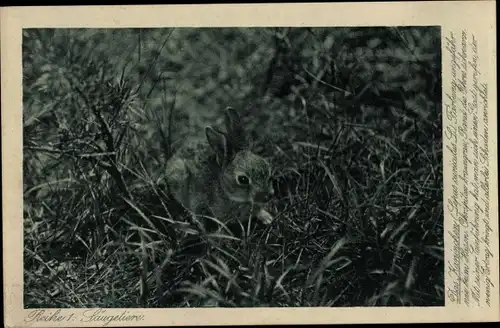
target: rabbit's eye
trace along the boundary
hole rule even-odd
[[[237,182],[242,185],[248,185],[249,183],[250,182],[248,177],[244,175],[239,175],[237,178]]]

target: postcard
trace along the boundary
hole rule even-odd
[[[421,1],[411,2],[164,5],[119,6],[3,7],[1,11],[2,162],[4,311],[6,327],[80,327],[386,323],[500,321],[497,179],[496,5],[494,1]]]

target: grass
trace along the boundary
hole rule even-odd
[[[435,27],[378,28],[118,29],[28,29],[23,31],[24,199],[24,307],[189,307],[212,306],[234,307],[347,306],[444,306],[443,241],[440,29]],[[215,235],[187,217],[166,193],[162,178],[164,164],[180,140],[203,131],[205,124],[218,124],[226,105],[239,109],[253,138],[254,151],[267,157],[273,166],[273,180],[276,196],[269,207],[277,217],[269,228],[252,221],[249,225],[230,227]]]

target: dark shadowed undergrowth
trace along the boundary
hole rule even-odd
[[[219,306],[229,307],[350,306],[443,306],[443,243],[440,30],[433,27],[412,28],[260,29],[67,29],[23,30],[24,197],[24,307],[178,307]],[[187,217],[166,193],[162,177],[164,164],[181,139],[203,131],[204,125],[221,123],[221,112],[227,105],[239,109],[252,135],[255,151],[267,157],[273,165],[275,196],[269,207],[277,217],[268,228],[256,222],[222,228],[215,234]]]

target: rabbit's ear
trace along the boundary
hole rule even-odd
[[[228,133],[229,141],[233,144],[235,148],[239,149],[244,148],[247,144],[247,140],[246,133],[241,123],[240,117],[236,110],[231,107],[227,107],[225,111],[225,120],[226,128]]]
[[[221,166],[225,166],[227,161],[229,152],[228,145],[226,138],[224,134],[216,130],[211,127],[206,127],[206,137],[209,145],[214,151],[216,155],[217,163]]]
[[[236,128],[241,126],[240,116],[239,115],[235,109],[231,107],[227,107],[225,111],[225,122],[227,130],[230,134]]]

